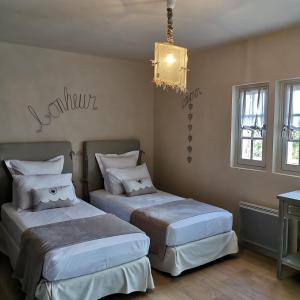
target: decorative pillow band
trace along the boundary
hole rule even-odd
[[[106,170],[109,168],[117,168],[122,169],[120,168],[136,167],[139,156],[139,150],[134,150],[136,151],[132,151],[121,154],[109,154],[95,153],[95,156],[103,177],[104,179],[104,186],[106,191],[111,192],[111,188],[110,188],[107,176],[107,174]]]
[[[7,167],[11,174],[12,175],[34,175],[57,174],[61,174],[63,169],[64,163],[64,157],[65,156],[61,155],[46,161],[36,161],[14,160],[5,160],[5,163]]]
[[[155,188],[152,183],[151,178],[147,177],[149,178],[132,179],[130,180],[125,180],[122,182],[126,192],[127,197],[128,196],[135,196],[140,195],[149,194],[157,192]]]
[[[32,208],[32,199],[31,190],[34,189],[49,188],[55,186],[73,186],[72,179],[72,173],[67,174],[51,175],[30,175],[26,176],[20,175],[13,175],[13,203],[15,207],[16,207],[18,211]]]
[[[133,179],[147,178],[151,178],[147,168],[146,164],[142,164],[142,165],[134,167],[121,169],[113,168],[107,169],[107,176],[109,183],[110,188],[110,192],[115,195],[121,194],[125,193],[124,187],[122,183],[122,182]]]
[[[56,208],[68,207],[73,206],[79,202],[76,197],[73,186],[69,185],[67,186],[62,186],[46,188],[36,189],[32,189],[32,210],[37,211]]]

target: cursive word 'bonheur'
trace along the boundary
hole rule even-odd
[[[38,133],[42,131],[43,127],[50,125],[53,119],[59,118],[61,114],[69,111],[80,110],[97,110],[96,101],[96,96],[89,94],[90,95],[73,93],[72,95],[65,86],[64,90],[64,94],[63,98],[58,97],[53,101],[49,103],[47,108],[48,112],[42,117],[40,117],[34,108],[30,105],[28,105],[28,109],[33,118],[38,122],[39,126],[36,132]]]

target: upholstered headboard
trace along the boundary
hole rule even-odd
[[[83,190],[85,199],[89,199],[89,192],[99,189],[104,188],[104,181],[95,157],[95,153],[114,154],[120,154],[131,151],[136,150],[140,150],[140,141],[133,139],[126,140],[110,140],[88,141],[83,143]]]
[[[72,159],[71,154],[72,148],[70,142],[34,142],[30,143],[0,143],[0,207],[3,203],[12,201],[12,178],[7,169],[5,165],[4,160],[10,159],[31,160],[47,160],[59,155],[64,155],[64,160],[65,158],[63,173],[72,173]]]

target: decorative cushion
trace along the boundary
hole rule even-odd
[[[121,181],[125,189],[127,197],[128,196],[134,196],[148,194],[157,192],[154,186],[153,185],[151,178],[147,177],[145,178],[133,179]]]
[[[5,160],[5,163],[7,167],[11,174],[12,175],[34,175],[57,174],[61,174],[63,169],[64,163],[64,157],[65,156],[62,155],[55,157],[47,161],[34,161],[12,160]]]
[[[120,154],[107,154],[95,153],[95,156],[103,177],[104,179],[104,186],[106,191],[111,192],[111,187],[110,189],[108,178],[107,179],[106,169],[111,168],[117,168],[122,169],[120,168],[136,167],[139,156],[139,150],[134,150],[136,151],[131,151],[126,153]]]
[[[12,184],[13,192],[13,203],[15,207],[16,207],[18,211],[32,208],[32,198],[31,191],[32,189],[49,188],[56,186],[66,186],[70,185],[73,186],[72,179],[72,173],[67,174],[51,175],[30,175],[26,176],[20,175],[13,175],[13,186]]]
[[[67,186],[62,186],[46,188],[36,189],[32,189],[32,211],[38,211],[48,209],[66,207],[73,206],[79,202],[76,197],[73,186],[69,185]]]
[[[123,169],[115,168],[110,168],[106,170],[107,172],[107,176],[110,188],[110,193],[111,193],[115,195],[126,193],[125,192],[122,182],[133,179],[150,178],[150,175],[147,168],[146,164],[142,164],[142,165],[134,167],[128,168],[121,168]]]

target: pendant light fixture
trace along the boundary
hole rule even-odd
[[[187,53],[187,49],[185,48],[174,45],[173,30],[173,9],[174,9],[176,0],[167,0],[167,15],[168,19],[167,32],[167,42],[162,43],[157,41],[155,44],[155,58],[152,62],[154,69],[154,77],[153,82],[159,87],[168,88],[172,88],[176,90],[176,92],[186,92],[187,79],[187,64],[188,60]]]

